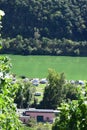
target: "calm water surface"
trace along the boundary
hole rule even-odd
[[[13,55],[9,55],[10,59],[11,57],[12,66],[13,64],[12,71],[12,72],[18,75],[24,75],[28,77],[35,78],[35,77],[40,78],[42,78],[47,77],[48,73],[48,69],[50,68],[54,69],[58,72],[60,73],[64,72],[67,79],[73,79],[77,80],[78,79],[87,80],[87,57],[74,57],[58,56],[25,56]]]

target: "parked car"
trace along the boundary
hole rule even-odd
[[[41,92],[37,92],[33,95],[37,96],[41,96]]]
[[[31,81],[34,86],[38,86],[39,84],[39,80],[40,79],[36,78]]]
[[[40,82],[42,84],[46,84],[47,83],[47,79],[45,78],[43,79],[41,79]]]

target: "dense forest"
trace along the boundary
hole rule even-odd
[[[6,14],[4,18],[3,17],[3,21],[2,38],[3,48],[0,52],[1,53],[8,53],[17,54],[28,55],[32,54],[37,55],[62,55],[83,56],[87,56],[87,50],[86,52],[87,44],[87,0],[0,0],[0,9],[4,10],[5,14]]]

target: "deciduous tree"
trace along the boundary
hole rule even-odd
[[[46,87],[45,88],[43,99],[41,103],[42,108],[52,109],[56,109],[61,102],[63,98],[62,91],[63,93],[63,86],[65,83],[65,78],[64,73],[59,74],[54,70],[50,69],[49,72],[48,76],[47,80],[48,78],[48,83]]]
[[[0,56],[0,129],[3,130],[16,130],[20,129],[19,127],[20,125],[19,120],[16,113],[16,107],[14,103],[14,101],[15,93],[18,87],[16,83],[13,83],[13,79],[11,74],[10,71],[11,65],[8,57]],[[1,9],[0,12],[0,22],[1,20],[1,19],[4,14],[4,13]]]

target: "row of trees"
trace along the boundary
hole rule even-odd
[[[0,52],[0,53],[4,53],[8,54],[9,53],[14,54],[31,55],[62,55],[79,56],[87,56],[87,49],[86,51],[87,45],[87,41],[78,41],[80,42],[69,40],[64,38],[60,40],[59,40],[55,38],[56,39],[50,39],[46,37],[40,38],[38,33],[36,33],[34,37],[35,38],[23,38],[23,37],[19,35],[15,38],[11,39],[10,38],[4,39],[2,39],[2,45],[3,47],[1,51]]]

